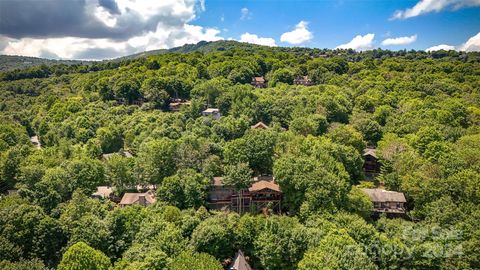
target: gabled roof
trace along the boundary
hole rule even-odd
[[[261,181],[254,182],[249,189],[249,191],[259,191],[265,189],[269,189],[274,191],[281,192],[279,185],[277,184],[273,181],[259,180]]]
[[[252,269],[248,263],[242,251],[240,249],[236,254],[234,259],[232,263],[229,267],[230,270],[252,270]]]
[[[363,150],[363,156],[367,156],[369,155],[374,157],[377,158],[376,151],[376,149],[372,148],[367,148]]]
[[[362,188],[364,189],[360,189],[369,196],[372,202],[401,202],[405,203],[406,201],[404,194],[401,192],[390,191],[379,189],[370,189]]]
[[[256,124],[251,126],[252,129],[268,129],[269,127],[267,125],[260,121],[261,122],[259,122]]]
[[[265,82],[265,80],[263,76],[259,76],[261,77],[254,77],[252,81],[258,82],[261,83]]]
[[[153,192],[151,191],[147,191],[149,192],[141,193],[125,193],[122,198],[119,204],[122,205],[130,205],[137,204],[141,196],[144,196],[147,203],[152,204],[156,202],[156,200]]]

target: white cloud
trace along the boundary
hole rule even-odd
[[[458,9],[463,7],[467,7],[480,6],[480,0],[420,0],[416,5],[410,8],[403,10],[397,10],[390,19],[405,19],[418,16],[424,14],[432,12],[438,12],[442,10],[447,8]]]
[[[240,19],[243,20],[248,20],[252,18],[252,14],[249,10],[249,9],[245,7],[241,9],[241,15]]]
[[[313,33],[308,30],[307,25],[308,27],[308,22],[304,21],[301,21],[296,25],[294,30],[289,32],[283,33],[280,38],[281,41],[296,45],[301,44],[310,40],[313,38]]]
[[[269,46],[273,47],[277,46],[274,39],[272,38],[258,37],[257,35],[246,32],[247,33],[242,34],[241,37],[239,41],[242,42],[252,43],[255,44]]]
[[[480,32],[475,35],[476,36],[471,37],[468,41],[460,46],[459,45],[459,50],[462,51],[480,51]]]
[[[140,31],[134,36],[123,39],[115,39],[107,37],[92,38],[71,36],[59,37],[27,37],[17,38],[1,36],[2,44],[0,48],[0,54],[24,55],[29,56],[68,59],[99,59],[112,58],[148,50],[168,48],[179,46],[189,43],[196,43],[202,40],[211,41],[223,39],[220,35],[220,30],[213,28],[206,28],[188,23],[196,17],[196,12],[204,8],[203,1],[189,0],[180,1],[172,0],[153,1],[147,0],[116,0],[120,14],[106,12],[104,7],[93,5],[93,14],[108,27],[116,27],[125,21],[125,16],[135,16],[144,20],[157,19],[156,27],[149,31]]]
[[[464,43],[458,46],[455,46],[443,44],[430,47],[425,50],[426,51],[448,50],[466,51],[467,52],[476,51],[480,51],[480,32],[474,36],[470,38]]]
[[[414,35],[410,36],[401,37],[393,38],[388,38],[384,40],[383,40],[381,44],[385,46],[396,45],[407,45],[412,43],[416,41],[417,39],[417,35]]]
[[[432,52],[430,51],[446,50],[446,51],[450,50],[454,50],[456,49],[455,46],[454,46],[443,44],[434,46],[431,47],[426,49],[425,51]]]
[[[372,49],[373,47],[374,40],[375,34],[371,33],[369,33],[363,36],[359,35],[358,35],[353,38],[350,42],[337,46],[336,49],[345,49],[364,50]]]

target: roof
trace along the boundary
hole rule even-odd
[[[125,193],[122,198],[119,204],[122,205],[130,205],[137,204],[141,196],[145,196],[146,201],[150,204],[152,204],[156,202],[156,200],[153,192],[151,191],[147,191],[149,192],[141,193]]]
[[[274,191],[281,192],[279,185],[273,181],[259,180],[261,181],[254,182],[249,189],[249,191],[259,191],[265,189],[269,189]]]
[[[367,148],[363,150],[363,156],[365,156],[369,155],[374,157],[377,158],[376,151],[376,149],[374,148]]]
[[[98,186],[96,192],[92,194],[92,196],[97,197],[108,198],[111,194],[113,192],[113,188],[109,186]]]
[[[214,186],[223,186],[223,181],[222,183],[223,177],[213,177],[212,180],[211,184]]]
[[[119,154],[121,156],[129,158],[133,157],[133,155],[128,151],[120,151],[122,152],[108,153],[102,154],[102,158],[105,160],[109,160],[114,154]]]
[[[251,126],[252,129],[268,129],[269,127],[267,125],[260,121],[261,122],[259,122],[256,124]]]
[[[203,111],[205,113],[210,113],[219,112],[219,109],[217,108],[209,108]]]
[[[263,76],[259,77],[255,77],[254,76],[253,81],[258,82],[265,82],[265,80]]]
[[[296,78],[295,79],[295,80],[300,81],[308,81],[309,79],[309,77],[307,76],[300,76]]]
[[[362,188],[364,189],[360,189],[367,194],[370,198],[372,202],[401,202],[405,203],[406,201],[404,194],[402,192],[388,191],[380,189],[370,189]]]
[[[234,259],[232,263],[229,268],[231,270],[252,270],[252,269],[248,263],[242,251],[240,249],[236,254]]]

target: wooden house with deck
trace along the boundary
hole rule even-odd
[[[251,211],[255,212],[262,211],[266,209],[271,209],[276,212],[281,213],[281,207],[282,193],[279,186],[271,176],[260,176],[253,179],[253,183],[249,188],[238,191],[231,186],[222,184],[223,177],[215,177],[212,179],[208,194],[208,208],[214,210],[229,210],[241,213]]]
[[[374,207],[374,214],[386,213],[387,214],[400,215],[405,214],[405,209],[406,198],[402,192],[389,191],[381,189],[370,189],[364,188],[360,190],[362,190],[370,199],[373,203]]]
[[[381,165],[379,161],[376,153],[376,149],[372,148],[365,148],[363,152],[364,163],[363,167],[365,175],[369,178],[375,177],[376,176],[380,173]]]
[[[263,76],[259,76],[261,77],[253,77],[251,83],[251,85],[257,88],[265,88],[267,86],[266,81]]]
[[[313,81],[307,76],[300,76],[296,78],[295,78],[293,82],[295,85],[299,85],[310,86],[314,85]]]

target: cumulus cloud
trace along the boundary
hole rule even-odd
[[[155,32],[151,32],[144,35],[133,37],[124,41],[120,41],[109,39],[93,39],[72,37],[52,38],[35,38],[7,39],[7,46],[2,50],[2,54],[33,56],[37,57],[71,59],[98,59],[113,58],[142,51],[175,47],[190,43],[196,43],[203,40],[210,41],[220,40],[219,30],[210,28],[204,28],[200,26],[185,24],[182,29],[166,30],[160,25]]]
[[[296,45],[301,44],[310,40],[313,38],[313,33],[308,30],[308,22],[304,21],[301,21],[296,25],[294,30],[289,32],[283,33],[280,38],[281,41]]]
[[[450,8],[455,10],[460,8],[467,7],[480,6],[480,0],[421,0],[414,6],[410,8],[403,10],[397,10],[393,15],[391,19],[405,19],[418,16],[424,14],[432,12],[438,12],[444,9]]]
[[[414,35],[410,36],[401,37],[393,38],[388,38],[384,40],[383,40],[381,44],[385,46],[398,45],[407,45],[412,43],[416,41],[417,37],[417,35]]]
[[[470,38],[464,43],[458,46],[455,46],[443,44],[430,47],[425,50],[427,51],[450,50],[464,51],[468,52],[475,51],[480,51],[480,32],[474,36]]]
[[[0,53],[64,58],[99,59],[116,57],[145,50],[168,48],[182,45],[186,43],[195,43],[202,40],[212,41],[222,39],[219,35],[220,31],[214,28],[206,28],[189,23],[205,8],[204,0],[164,0],[160,1],[142,0],[46,0],[42,1],[30,0],[1,0],[0,5],[0,35],[3,44],[0,48]]]
[[[469,39],[466,43],[462,44],[459,48],[460,51],[480,51],[480,32],[474,36]]]
[[[375,34],[371,33],[369,33],[365,35],[364,36],[360,35],[355,36],[351,41],[345,44],[342,44],[336,47],[336,49],[352,49],[362,51],[360,50],[365,50],[372,49],[373,47],[374,40]]]
[[[425,51],[429,51],[427,52],[434,51],[444,50],[447,51],[452,50],[456,50],[455,46],[454,46],[443,44],[434,46],[431,47],[426,49]]]
[[[241,15],[240,19],[243,20],[248,20],[252,18],[252,14],[249,10],[249,9],[245,7],[241,9]]]
[[[269,46],[273,47],[277,46],[275,40],[272,38],[270,38],[260,37],[255,34],[251,34],[247,32],[243,34],[242,34],[239,41],[241,42],[245,42],[255,44]]]

